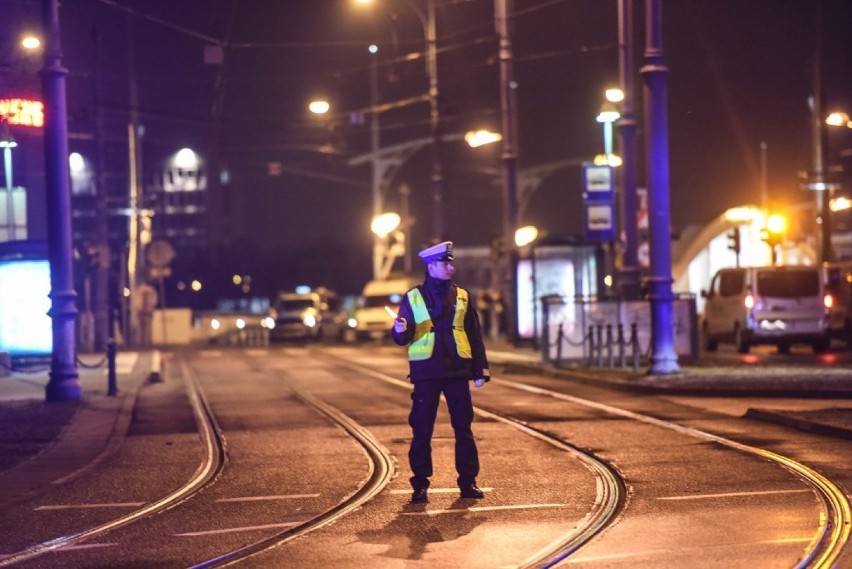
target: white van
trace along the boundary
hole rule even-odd
[[[393,323],[392,319],[385,309],[386,305],[397,313],[403,296],[411,288],[422,283],[423,277],[406,276],[381,280],[369,281],[364,287],[362,304],[357,310],[355,316],[357,323],[355,329],[358,340],[387,338]]]
[[[721,269],[712,279],[709,291],[701,291],[706,300],[702,328],[705,350],[714,351],[720,342],[732,342],[739,353],[747,353],[753,344],[775,344],[782,353],[788,353],[791,343],[809,343],[815,353],[824,353],[830,347],[829,324],[830,308],[834,300],[825,290],[822,270],[818,267],[798,266],[779,267],[752,267]]]

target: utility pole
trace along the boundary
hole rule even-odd
[[[43,20],[46,39],[44,66],[41,72],[45,112],[45,128],[44,132],[48,223],[48,240],[51,280],[51,308],[49,313],[52,319],[53,343],[49,381],[45,388],[47,401],[77,400],[81,398],[81,388],[76,367],[75,317],[77,313],[73,283],[71,232],[70,183],[68,164],[67,110],[65,83],[66,70],[62,65],[62,54],[60,42],[58,0],[42,0]]]
[[[504,168],[503,217],[504,264],[506,272],[506,292],[503,297],[507,318],[509,340],[513,341],[517,340],[517,298],[516,273],[518,253],[514,243],[514,232],[517,226],[517,112],[516,85],[513,78],[513,54],[511,40],[512,24],[511,19],[514,15],[514,0],[495,0],[495,25],[499,40],[500,83],[501,103],[501,118],[503,135],[502,158]]]
[[[640,274],[638,261],[637,180],[637,163],[636,140],[637,124],[633,114],[635,93],[633,75],[633,0],[618,0],[619,44],[619,67],[620,85],[624,95],[620,117],[617,122],[622,158],[622,225],[625,235],[625,248],[622,261],[622,272],[620,282],[621,293],[625,300],[635,300],[640,298]]]

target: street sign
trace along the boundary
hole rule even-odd
[[[614,169],[608,165],[597,165],[587,162],[582,165],[583,205],[586,241],[601,241],[606,242],[615,240],[616,226],[616,218],[614,192]]]
[[[159,267],[166,267],[171,263],[175,256],[175,251],[169,242],[162,240],[155,240],[148,244],[145,250],[146,259],[152,266]]]
[[[616,216],[615,211],[614,202],[596,202],[587,201],[584,205],[585,235],[587,241],[604,241],[602,242],[614,241],[616,225],[615,222]]]
[[[597,200],[612,201],[614,198],[614,171],[611,165],[597,165],[588,162],[583,164],[582,169],[583,196],[584,200]]]

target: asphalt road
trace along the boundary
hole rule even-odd
[[[0,552],[6,553],[105,524],[180,491],[192,479],[202,477],[199,487],[161,510],[17,565],[27,567],[188,567],[267,540],[267,544],[239,563],[251,567],[518,567],[551,564],[594,567],[795,567],[821,539],[831,547],[815,550],[841,567],[852,563],[844,547],[849,535],[831,529],[832,511],[817,482],[838,489],[839,508],[848,507],[852,442],[747,417],[748,410],[782,408],[795,413],[832,407],[852,409],[850,399],[723,397],[638,393],[532,372],[496,372],[494,381],[473,393],[478,412],[474,427],[481,454],[483,501],[460,500],[455,484],[452,433],[446,413],[440,410],[433,445],[436,472],[428,505],[410,505],[407,460],[409,391],[405,358],[399,348],[375,345],[355,347],[285,346],[244,349],[206,349],[168,354],[168,380],[141,387],[126,441],[89,474],[2,512],[13,524],[0,524]],[[374,493],[350,509],[343,509],[380,468],[362,440],[365,436],[389,457],[389,473]],[[209,442],[199,426],[207,421],[221,445]],[[337,515],[318,524],[310,521],[337,509]]]

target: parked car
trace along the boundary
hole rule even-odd
[[[846,342],[847,346],[852,348],[852,262],[847,261],[843,262],[829,263],[824,264],[826,290],[834,298],[830,316],[829,329],[831,336]]]
[[[796,266],[778,267],[752,267],[723,269],[717,272],[711,281],[709,290],[701,293],[706,299],[702,327],[704,346],[707,351],[714,351],[720,342],[732,342],[739,353],[748,353],[751,346],[761,344],[775,344],[782,353],[788,352],[792,343],[809,343],[815,353],[824,353],[830,347],[829,324],[830,308],[834,300],[825,290],[823,272],[820,267]]]
[[[342,303],[337,293],[325,288],[319,288],[310,290],[282,291],[277,294],[270,309],[270,316],[275,323],[270,330],[270,340],[338,341],[342,340],[348,325],[348,315],[342,307]]]
[[[371,280],[364,287],[362,304],[357,310],[355,316],[356,322],[356,332],[358,340],[379,339],[388,338],[393,322],[385,307],[397,312],[403,296],[408,290],[422,282],[422,277],[400,277],[384,280]]]

